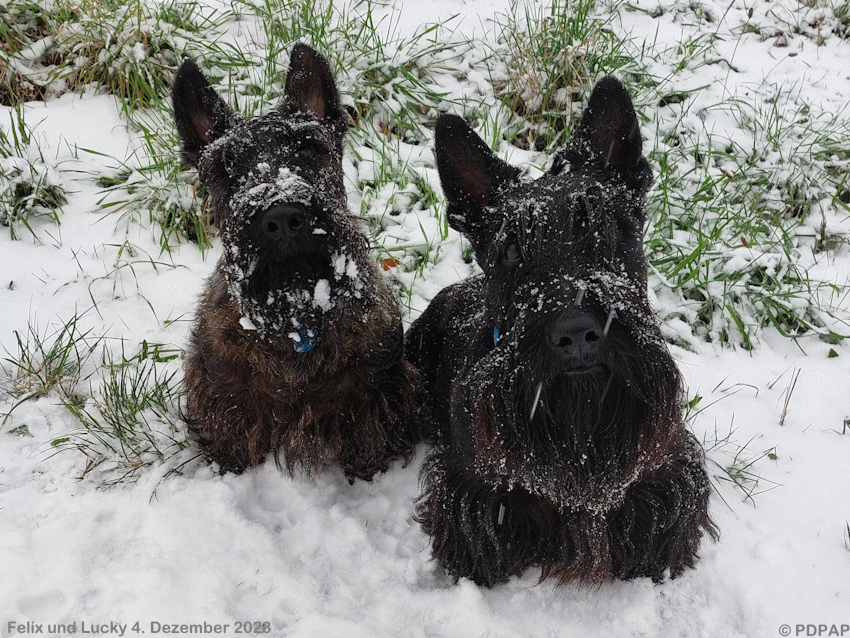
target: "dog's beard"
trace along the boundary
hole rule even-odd
[[[355,303],[363,306],[365,313],[371,303],[366,292],[373,287],[371,270],[363,266],[350,249],[366,250],[355,236],[349,244],[335,249],[329,246],[329,252],[313,252],[295,255],[277,254],[253,248],[248,242],[242,242],[238,251],[225,246],[223,270],[230,294],[238,306],[243,318],[242,327],[256,331],[261,338],[271,339],[290,338],[296,342],[305,337],[320,338],[327,328]]]
[[[602,514],[620,505],[629,486],[661,465],[681,421],[680,377],[676,367],[660,338],[656,343],[614,343],[598,367],[577,374],[554,364],[542,350],[528,351],[515,342],[503,343],[479,360],[456,408],[469,409],[476,455],[476,471],[488,480],[522,488],[554,502],[561,510],[581,508]],[[623,340],[625,331],[608,338]]]

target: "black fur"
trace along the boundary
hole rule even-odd
[[[642,241],[644,196],[652,173],[643,155],[638,123],[629,95],[617,80],[607,77],[599,82],[569,144],[555,157],[551,169],[535,182],[522,178],[519,170],[497,158],[461,118],[444,114],[436,124],[436,154],[451,226],[468,237],[483,274],[442,290],[407,334],[407,357],[419,368],[430,397],[421,412],[426,436],[437,443],[422,468],[423,491],[415,515],[432,539],[433,553],[450,574],[490,586],[537,564],[545,577],[596,584],[607,578],[675,576],[694,564],[701,535],[717,533],[707,513],[709,489],[701,446],[682,424],[681,378],[661,336],[648,302]]]

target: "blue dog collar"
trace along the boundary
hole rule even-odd
[[[493,336],[494,346],[497,345],[500,334],[498,327],[494,327]]]
[[[310,335],[308,330],[305,327],[298,330],[299,341],[294,341],[294,348],[297,353],[305,353],[311,351],[316,346],[316,338]]]

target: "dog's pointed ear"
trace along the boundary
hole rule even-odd
[[[339,95],[333,75],[327,59],[314,49],[302,43],[296,43],[291,52],[283,98],[279,107],[284,113],[291,114],[299,111],[312,113],[318,120],[327,120],[343,123],[347,122],[347,113],[341,105]]]
[[[204,148],[240,121],[239,117],[223,100],[211,85],[195,62],[187,58],[176,73],[172,87],[172,102],[177,130],[182,142],[182,158],[189,164],[197,168],[200,155]]]
[[[482,225],[484,208],[490,204],[499,187],[506,182],[517,178],[520,171],[497,157],[486,144],[462,118],[445,113],[438,118],[435,128],[435,153],[442,187],[448,202],[447,213],[449,225],[467,236],[477,250],[476,236]]]
[[[636,167],[642,156],[642,142],[639,124],[630,96],[625,88],[616,78],[609,76],[599,81],[592,91],[588,104],[574,136],[584,142],[585,146],[594,156],[594,160],[602,163],[605,167],[626,170]]]
[[[651,177],[648,165],[643,157],[640,127],[630,95],[621,82],[614,77],[608,76],[599,81],[594,88],[582,117],[565,149],[557,157],[550,172],[559,173],[567,163],[577,166],[592,165],[607,170],[612,170],[637,178],[636,185],[646,188]]]

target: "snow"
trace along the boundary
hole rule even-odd
[[[50,443],[78,426],[54,394],[18,404],[0,431],[0,637],[24,635],[17,624],[43,625],[25,635],[83,635],[81,624],[122,623],[126,635],[152,634],[172,623],[207,623],[228,628],[203,634],[237,636],[237,623],[251,623],[249,634],[315,638],[476,637],[653,637],[758,638],[778,635],[786,623],[794,635],[827,635],[831,625],[850,637],[850,372],[848,348],[811,337],[791,341],[767,329],[754,352],[722,350],[690,335],[688,308],[678,308],[661,328],[665,337],[690,348],[671,347],[687,382],[689,397],[701,396],[692,428],[706,445],[713,485],[711,512],[722,533],[719,543],[704,542],[698,568],[658,586],[647,580],[607,583],[594,590],[538,584],[535,569],[489,591],[467,581],[451,584],[430,557],[427,538],[411,517],[425,444],[407,467],[396,464],[372,482],[350,484],[335,467],[313,480],[284,475],[270,461],[241,475],[220,475],[187,453],[142,470],[137,481],[102,491],[103,466],[81,478],[87,459],[79,452],[57,450]],[[111,351],[133,355],[142,342],[183,349],[202,285],[222,253],[219,241],[204,255],[192,244],[176,244],[164,254],[143,223],[122,220],[98,207],[103,194],[91,178],[132,157],[139,144],[128,131],[114,97],[69,94],[24,108],[46,161],[78,172],[68,180],[60,227],[48,220],[34,220],[38,243],[25,230],[19,242],[0,232],[0,346],[12,355],[30,323],[46,336],[77,312],[81,334],[101,335]],[[618,32],[651,42],[679,42],[683,33],[719,33],[722,52],[737,70],[711,64],[672,75],[665,60],[656,62],[655,75],[671,79],[673,91],[708,86],[692,107],[692,119],[711,101],[794,88],[814,110],[846,115],[850,92],[850,42],[832,36],[820,47],[804,34],[818,9],[790,0],[756,4],[707,0],[714,23],[692,25],[667,4],[661,17],[650,16],[658,1],[633,0],[642,11],[621,11],[614,23]],[[425,23],[445,21],[452,36],[495,38],[493,20],[509,11],[509,0],[442,0],[430,3],[394,1],[375,7],[383,27],[410,34]],[[425,278],[395,274],[413,289],[409,322],[443,286],[459,281],[474,270],[463,259],[463,245],[453,230]],[[441,231],[435,218],[402,213],[385,234],[386,247],[423,235],[436,247]],[[845,244],[833,259],[811,264],[818,277],[846,286],[850,275],[850,252]],[[784,29],[786,48],[771,33],[740,35],[749,7],[769,25],[790,19],[800,30]],[[380,154],[363,147],[358,167],[347,160],[346,175],[371,175],[379,170]],[[744,492],[730,483],[721,467],[733,466],[758,477]],[[825,220],[831,233],[847,233],[846,212],[831,207]],[[699,124],[709,130],[740,136],[732,117]],[[487,80],[471,74],[470,84],[446,88],[461,94],[487,90]],[[334,275],[357,279],[356,265],[340,253]],[[433,167],[428,148],[410,147],[408,161]],[[661,287],[650,295],[654,306],[670,309],[674,300]],[[307,293],[322,308],[331,303],[325,285]],[[511,162],[524,163],[529,155],[518,149],[499,149]],[[81,373],[81,385],[96,384],[90,360]],[[740,248],[726,268],[753,258]],[[850,310],[846,288],[831,303]],[[269,191],[294,187],[284,174]],[[0,392],[0,414],[16,401]],[[179,476],[168,473],[181,461],[188,462]],[[7,125],[9,109],[0,106],[0,124]],[[48,628],[76,622],[75,632]],[[396,193],[401,209],[409,201]],[[256,329],[247,316],[241,326]]]
[[[316,283],[313,293],[313,305],[322,309],[323,312],[327,312],[332,308],[332,304],[330,294],[331,289],[328,280],[324,279],[320,279]]]

